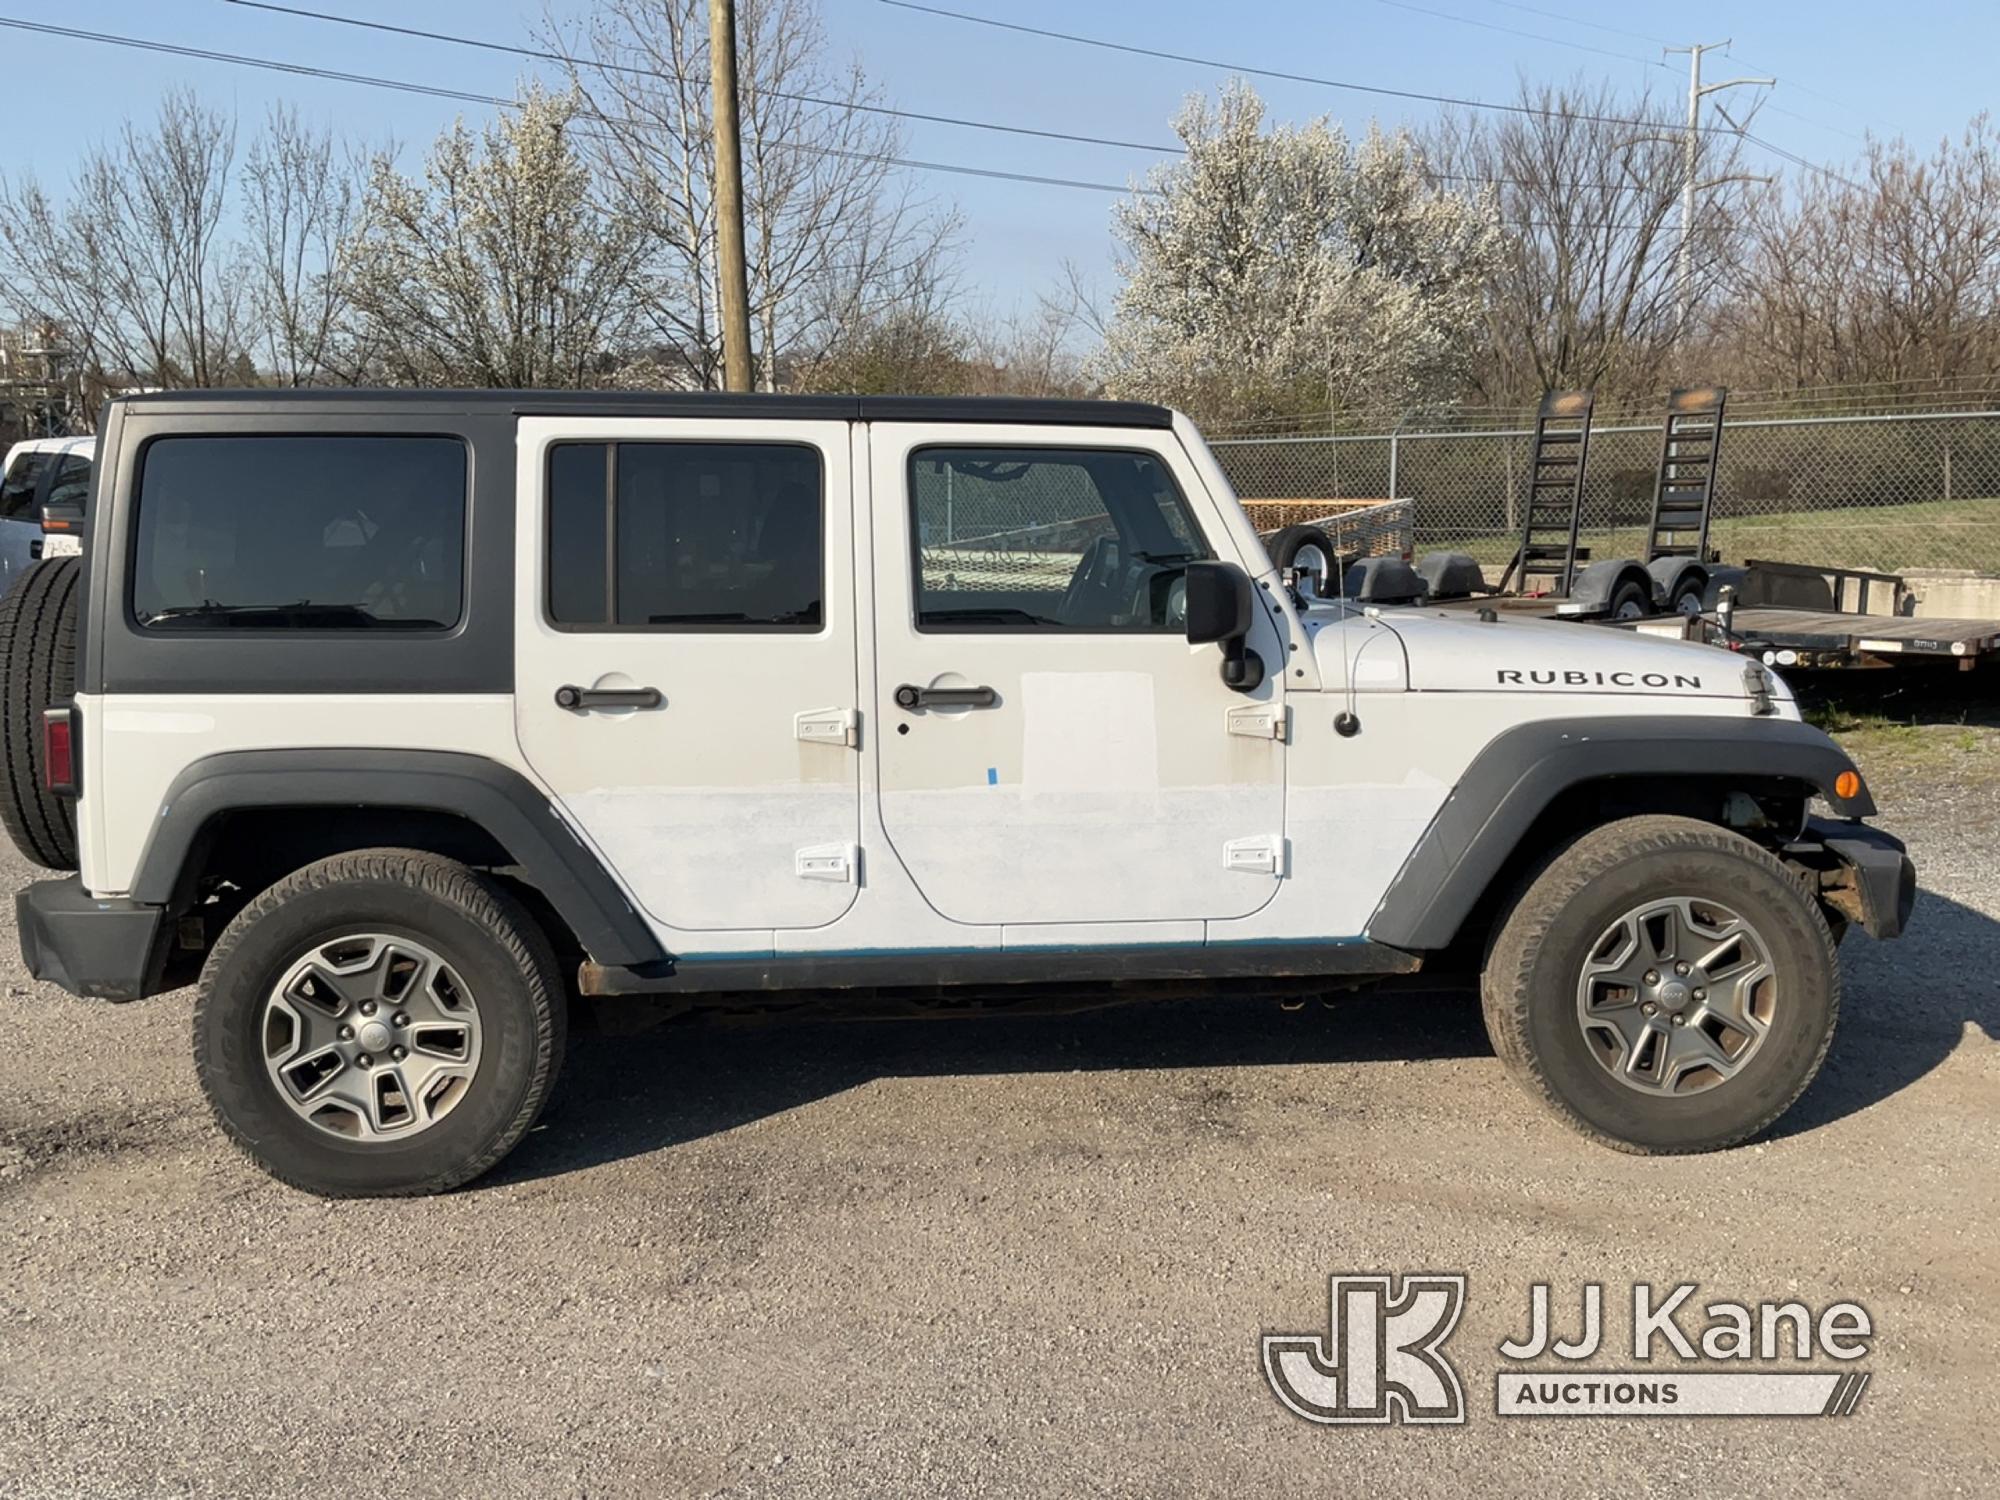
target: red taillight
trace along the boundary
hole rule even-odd
[[[76,786],[73,714],[70,708],[51,708],[44,711],[43,721],[44,739],[44,783],[48,790],[58,792],[73,792]]]

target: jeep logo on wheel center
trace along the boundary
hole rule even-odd
[[[1200,987],[1241,999],[1365,985],[1417,990],[1479,953],[1485,1024],[1510,1072],[1560,1120],[1604,1143],[1655,1152],[1724,1148],[1766,1127],[1811,1080],[1835,1021],[1837,942],[1850,926],[1894,938],[1910,915],[1915,875],[1854,767],[1776,680],[1711,647],[1482,609],[1416,608],[1410,568],[1379,558],[1358,601],[1318,596],[1338,552],[1312,525],[1261,538],[1192,423],[1163,408],[1115,401],[311,390],[137,394],[111,401],[98,443],[88,576],[72,556],[29,567],[0,605],[0,702],[10,763],[0,814],[21,852],[53,873],[19,894],[19,936],[30,971],[79,995],[129,1002],[197,981],[197,1073],[225,1130],[274,1175],[326,1195],[432,1192],[478,1176],[523,1137],[556,1083],[572,993],[734,1007],[801,990],[826,1003],[1109,1002]],[[1321,1420],[1448,1419],[1456,1383],[1427,1334],[1457,1315],[1449,1289],[1419,1281],[1338,1285],[1330,1330],[1273,1344],[1274,1387]]]

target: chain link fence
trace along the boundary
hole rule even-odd
[[[1711,540],[1726,561],[1767,560],[1888,571],[1941,568],[2000,573],[2000,411],[1927,412],[1725,420]],[[1212,444],[1223,467],[1242,498],[1296,501],[1407,498],[1413,503],[1416,546],[1470,552],[1492,571],[1513,556],[1526,499],[1532,427],[1485,430],[1411,431],[1357,435],[1224,438]],[[1581,517],[1582,542],[1598,558],[1643,554],[1662,437],[1659,422],[1594,426]]]

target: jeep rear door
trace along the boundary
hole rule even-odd
[[[1221,682],[1219,650],[1186,643],[1179,587],[1188,560],[1218,556],[1237,563],[1211,500],[1171,430],[875,423],[868,430],[878,662],[872,695],[882,823],[894,853],[933,908],[958,923],[1018,925],[1177,922],[1248,915],[1273,897],[1284,867],[1283,660],[1274,632],[1256,642],[1276,671],[1255,694],[1235,693]]]
[[[850,426],[846,422],[532,416],[519,422],[516,720],[523,755],[648,914],[671,928],[708,932],[817,927],[839,918],[856,897],[859,793]]]

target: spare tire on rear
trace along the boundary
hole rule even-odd
[[[29,568],[0,602],[0,782],[0,821],[18,849],[29,860],[48,869],[73,870],[78,864],[73,801],[45,789],[43,710],[69,700],[75,692],[76,618],[80,587],[80,558],[46,560]]]

